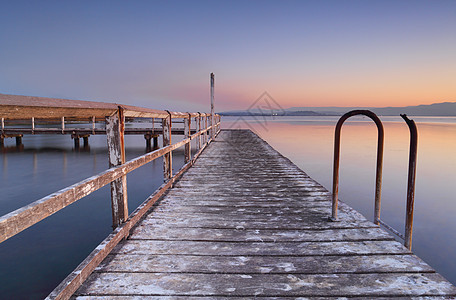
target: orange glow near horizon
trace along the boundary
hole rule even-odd
[[[261,89],[261,84],[256,84],[256,94],[253,93],[254,88],[238,84],[236,93],[231,90],[219,87],[217,91],[217,99],[222,99],[219,105],[229,107],[233,109],[245,109],[266,90],[283,108],[296,107],[323,107],[327,106],[350,107],[394,107],[424,105],[443,102],[456,102],[456,85],[450,83],[450,78],[439,79],[426,83],[422,80],[409,78],[408,80],[393,82],[387,82],[362,80],[350,81],[350,79],[343,79],[338,82],[322,81],[307,82],[303,80],[300,86],[295,82],[283,82],[277,81],[275,85],[266,84],[269,88]],[[223,103],[223,99],[231,99],[227,103]]]

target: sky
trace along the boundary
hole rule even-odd
[[[215,111],[247,109],[266,91],[280,107],[339,106],[383,107],[428,104],[456,100],[456,1],[356,1],[352,0],[322,1],[109,1],[4,1],[0,2],[0,93],[111,102],[178,111],[210,111],[209,76],[212,71],[215,75]]]

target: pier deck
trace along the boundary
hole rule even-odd
[[[340,222],[328,222],[331,209],[330,193],[252,132],[245,130],[222,131],[176,184],[131,232],[130,238],[118,244],[76,292],[73,297],[79,299],[107,298],[130,299],[137,297],[221,298],[230,297],[298,297],[401,298],[433,296],[443,299],[456,296],[456,288],[383,230],[343,203],[339,207]]]

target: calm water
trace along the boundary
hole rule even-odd
[[[8,240],[0,244],[0,299],[40,299],[45,297],[108,235],[111,231],[110,187],[108,185],[75,203]],[[5,139],[6,145],[1,154],[0,161],[1,178],[0,185],[0,216],[5,214],[61,189],[100,172],[108,168],[106,140],[105,136],[95,136],[90,138],[90,149],[75,150],[70,136],[51,135],[23,136],[24,149],[16,149],[15,139]],[[163,183],[163,163],[161,157],[127,175],[129,209],[130,213]],[[126,136],[126,160],[145,154],[145,139],[141,136]],[[173,152],[173,168],[176,172],[183,164],[183,152],[178,150]],[[173,137],[174,142],[181,140]]]
[[[454,189],[456,180],[456,117],[411,117],[417,124],[419,135],[413,242],[412,251],[432,266],[454,284],[456,283],[456,202]],[[253,130],[281,153],[290,159],[309,175],[332,192],[332,170],[334,130],[338,117],[283,117],[267,118],[259,117],[253,118],[225,117],[222,124],[224,128],[249,128]],[[377,127],[367,118],[357,117],[347,120],[342,130],[339,193],[339,198],[366,216],[369,220],[373,219],[376,159]],[[409,132],[407,125],[400,117],[381,117],[385,131],[385,139],[381,218],[404,234],[407,178],[408,174]]]
[[[110,192],[107,186],[10,239],[0,245],[0,299],[37,299],[45,297],[57,285],[104,239],[111,230]],[[456,224],[456,205],[452,188],[456,179],[456,118],[417,118],[419,140],[413,245],[413,251],[451,281],[456,284],[456,233],[453,229]],[[69,136],[24,136],[24,149],[17,150],[13,139],[6,140],[6,147],[0,157],[1,182],[0,211],[2,215],[106,169],[108,164],[105,136],[90,137],[90,149],[76,151]],[[280,152],[289,158],[315,179],[330,190],[332,181],[333,130],[338,117],[294,117],[261,119],[225,117],[222,123],[224,128],[251,128]],[[340,188],[340,198],[372,220],[375,176],[376,126],[371,122],[361,118],[345,124],[342,133]],[[403,232],[404,223],[409,139],[408,128],[400,118],[388,117],[383,119],[385,128],[385,150],[383,180],[382,219]],[[162,183],[162,160],[159,159],[127,175],[130,213]],[[145,153],[143,136],[126,136],[127,160]],[[183,165],[182,151],[175,151],[173,162],[174,171]]]

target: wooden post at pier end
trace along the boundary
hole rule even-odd
[[[211,73],[210,77],[211,91],[211,108],[210,125],[212,126],[214,123],[214,96],[215,78],[214,73]],[[215,135],[215,131],[213,127],[210,131],[211,133],[211,139],[214,139]]]
[[[171,145],[171,135],[172,119],[171,114],[168,110],[168,117],[162,119],[163,139],[163,147],[165,147],[169,145]],[[172,178],[172,152],[168,152],[170,153],[165,154],[163,159],[164,165],[164,178],[165,182]]]
[[[125,118],[122,107],[119,107],[118,111],[114,114],[112,116],[106,117],[106,131],[108,147],[109,161],[109,168],[121,165],[125,162],[124,132],[125,128]],[[127,188],[126,176],[124,175],[112,182],[111,183],[111,200],[112,208],[113,228],[117,227],[122,223],[126,221],[128,217],[128,211]]]

